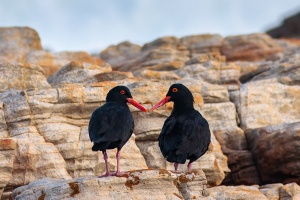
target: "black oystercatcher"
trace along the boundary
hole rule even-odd
[[[174,162],[174,167],[176,172],[178,167],[178,163],[184,164],[188,158],[189,159],[188,168],[187,166],[188,171],[191,171],[192,163],[202,156],[208,149],[210,143],[211,135],[208,122],[202,116],[198,111],[194,109],[193,102],[194,104],[194,99],[192,94],[188,88],[182,84],[172,84],[165,98],[152,107],[151,110],[154,110],[168,102],[173,101],[174,105],[171,115],[167,118],[163,125],[162,130],[159,136],[159,146],[162,153],[165,158],[170,162]]]
[[[145,108],[132,98],[131,93],[127,87],[123,86],[116,86],[108,92],[106,99],[106,103],[102,106],[96,109],[93,113],[90,120],[89,125],[89,136],[91,140],[94,144],[91,151],[102,151],[104,157],[106,168],[106,174],[102,176],[116,175],[120,175],[120,150],[130,138],[133,132],[134,127],[134,123],[132,115],[127,104],[127,102],[131,104],[141,110],[147,112],[146,108]],[[116,156],[117,160],[117,169],[116,173],[112,174],[109,172],[108,165],[108,157],[106,151],[108,149],[113,149],[117,147],[117,152]]]

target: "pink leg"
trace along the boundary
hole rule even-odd
[[[178,167],[178,163],[175,162],[174,165],[175,171],[177,171]]]
[[[192,163],[190,161],[187,166],[188,169],[186,170],[189,172],[191,172],[192,167]]]
[[[108,164],[108,157],[106,151],[102,151],[104,157],[106,169],[106,173],[103,175],[99,176],[99,178],[104,177],[110,176],[111,175],[109,171]]]
[[[117,151],[116,157],[117,159],[117,168],[116,175],[119,175],[120,173],[120,151]]]

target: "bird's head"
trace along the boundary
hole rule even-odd
[[[113,88],[108,92],[106,99],[107,102],[115,102],[123,104],[128,103],[132,104],[134,106],[144,112],[147,112],[147,109],[145,108],[136,101],[133,98],[129,89],[125,86],[117,86]]]
[[[192,106],[194,102],[194,99],[192,94],[188,88],[182,84],[176,83],[178,84],[175,84],[171,85],[166,95],[166,97],[152,107],[150,110],[154,110],[160,107],[168,102],[174,102],[175,104],[177,103],[181,103],[185,105],[190,105]]]

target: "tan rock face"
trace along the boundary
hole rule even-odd
[[[11,27],[9,28],[0,28],[0,63],[11,62],[23,62],[23,59],[26,54],[32,51],[42,50],[43,49],[41,45],[40,39],[38,33],[34,30],[28,27]]]
[[[298,146],[299,100],[299,63],[300,48],[285,41],[276,41],[263,34],[254,34],[222,38],[218,35],[194,35],[181,38],[171,37],[163,37],[141,46],[126,42],[107,48],[100,55],[107,63],[84,52],[65,52],[53,53],[42,50],[37,32],[28,28],[0,28],[0,155],[0,192],[3,199],[9,199],[13,189],[43,177],[65,178],[80,177],[84,183],[79,182],[58,181],[64,192],[59,193],[42,181],[33,183],[47,185],[45,190],[35,189],[37,198],[55,194],[61,199],[79,195],[78,190],[85,194],[97,194],[102,189],[108,191],[100,194],[113,198],[140,194],[152,196],[158,191],[157,199],[171,193],[171,198],[226,199],[264,199],[264,196],[271,199],[297,199],[299,187],[295,182],[299,183],[298,161],[297,152]],[[169,86],[176,82],[182,83],[192,90],[195,100],[195,107],[208,120],[213,136],[208,152],[193,165],[193,169],[203,169],[212,193],[210,197],[203,185],[202,175],[189,182],[183,176],[180,183],[171,184],[167,181],[174,181],[173,176],[166,175],[164,169],[173,169],[173,164],[165,161],[158,148],[157,139],[164,121],[170,114],[173,104],[169,103],[154,112],[142,113],[133,106],[129,106],[135,120],[135,133],[122,150],[121,155],[121,171],[138,170],[129,177],[109,177],[102,182],[89,176],[100,175],[105,171],[102,152],[92,152],[87,129],[91,113],[105,102],[106,93],[115,85],[125,85],[129,87],[134,98],[148,109],[165,96]],[[235,185],[239,184],[258,185],[282,180],[281,185],[226,187],[212,187],[220,184]],[[112,171],[116,168],[115,149],[109,152],[109,166]],[[170,190],[161,191],[160,182],[169,186]],[[29,195],[33,194],[31,188],[24,193],[15,195]],[[180,171],[186,171],[186,165],[180,165]],[[160,170],[140,171],[146,168],[155,168]],[[84,184],[88,185],[88,189],[80,190]],[[114,184],[111,188],[104,184]]]
[[[100,66],[88,63],[76,62],[72,62],[66,65],[65,65],[58,71],[53,75],[48,78],[49,83],[53,86],[60,85],[58,84],[75,83],[88,83],[97,82],[97,80],[96,76],[102,73],[111,72],[111,67],[107,64]]]
[[[237,200],[242,199],[261,200],[268,200],[266,196],[260,192],[258,186],[234,186],[236,187],[230,186],[219,186],[211,188],[208,189],[211,197],[212,197],[216,199],[220,198],[226,200]]]
[[[140,52],[141,48],[141,46],[126,41],[116,45],[112,45],[107,48],[100,53],[100,58],[104,60],[105,62],[109,63],[112,67],[120,65],[120,64],[132,59],[138,56]]]
[[[71,62],[76,62],[81,64],[82,65],[89,65],[93,66],[97,65],[100,66],[104,64],[104,62],[99,58],[93,57],[87,53],[85,52],[74,52],[66,51],[54,53],[49,52],[45,51],[34,51],[27,53],[24,59],[24,62],[39,65],[44,69],[46,77],[48,77],[52,75],[62,67],[70,63]]]
[[[0,139],[0,161],[1,159],[0,166],[0,196],[2,196],[4,189],[8,183],[12,178],[13,165],[15,157],[16,141],[16,140],[10,138],[8,139]]]
[[[285,85],[282,84],[273,79],[267,79],[265,80],[255,81],[247,83],[242,85],[240,91],[240,105],[237,106],[239,111],[241,122],[241,126],[244,130],[248,130],[266,126],[271,125],[283,123],[292,123],[300,120],[300,86],[296,85],[295,86]]]
[[[273,41],[271,37],[266,34],[251,34],[247,35],[231,36],[224,38],[224,42],[221,50],[222,54],[226,56],[227,60],[231,61],[240,60],[258,60],[267,58],[272,56],[277,53],[282,51],[281,47],[276,43]]]
[[[31,64],[11,63],[4,63],[0,64],[0,91],[4,91],[10,89],[22,89],[43,88],[49,88],[50,86],[46,79],[44,75],[44,72],[42,68],[36,65]]]
[[[191,199],[195,198],[199,199],[204,198],[208,195],[205,185],[206,182],[204,173],[201,171],[196,171],[192,173],[176,174],[166,170],[138,170],[136,171],[131,171],[128,175],[121,177],[108,177],[104,178],[88,177],[79,178],[66,181],[59,179],[53,179],[47,178],[35,181],[28,185],[16,189],[12,195],[14,199],[20,199],[24,198],[31,199],[45,198],[54,199],[64,199],[68,198],[85,199],[118,199],[122,198],[129,199]],[[60,188],[59,192],[56,188]]]

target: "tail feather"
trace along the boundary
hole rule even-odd
[[[187,158],[187,154],[184,154],[176,155],[175,152],[169,152],[169,154],[167,156],[167,161],[171,162],[175,162],[178,163],[183,164],[185,163]]]

